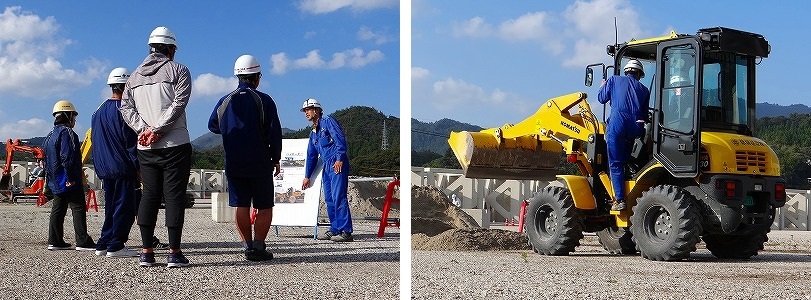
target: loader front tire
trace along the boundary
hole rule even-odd
[[[702,238],[704,241],[708,250],[715,256],[719,258],[730,259],[748,259],[753,256],[757,255],[757,252],[764,249],[764,243],[769,240],[767,236],[768,228],[766,231],[750,235],[731,235],[719,234],[707,235]]]
[[[696,250],[696,245],[699,241],[702,230],[699,212],[694,204],[695,198],[685,190],[679,187],[670,185],[658,185],[643,193],[633,208],[633,214],[631,218],[631,231],[633,235],[633,240],[642,256],[650,260],[665,261],[673,261],[688,258],[691,252]]]
[[[619,228],[615,226],[612,226],[597,232],[598,239],[603,248],[611,254],[620,255],[631,255],[637,253],[636,246],[633,241],[631,231],[627,228]]]
[[[530,199],[526,214],[526,232],[530,245],[536,253],[548,255],[567,255],[575,250],[583,236],[583,219],[582,212],[574,206],[574,202],[568,189],[557,187],[548,186]]]

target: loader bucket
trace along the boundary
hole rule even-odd
[[[10,181],[11,177],[11,174],[4,174],[0,180],[0,191],[9,190]]]
[[[499,140],[493,133],[486,130],[479,132],[451,132],[448,142],[463,169],[465,177],[472,178],[505,179],[520,180],[553,180],[559,172],[558,167],[561,158],[562,148],[560,144],[552,140],[542,140],[532,136],[524,136]]]

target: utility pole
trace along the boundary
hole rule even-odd
[[[388,146],[387,136],[386,123],[386,119],[384,119],[383,126],[382,142],[381,149],[384,150],[388,150]]]

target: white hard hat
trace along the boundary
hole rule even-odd
[[[250,55],[241,55],[236,61],[234,67],[234,75],[250,74],[259,73],[262,71],[261,67],[258,60],[254,56]]]
[[[301,112],[302,110],[302,112],[307,108],[313,107],[316,108],[322,108],[321,104],[315,99],[310,98],[306,100],[305,100],[302,106]]]
[[[689,79],[686,78],[680,75],[672,75],[669,82],[671,87],[678,86],[682,86],[688,84],[689,84]]]
[[[644,74],[644,71],[643,66],[641,62],[635,59],[630,59],[626,64],[623,69],[626,73],[627,72],[631,70],[636,70],[643,74]]]
[[[175,35],[172,31],[165,27],[156,27],[151,33],[149,37],[148,44],[166,44],[173,45],[177,46],[176,41]]]
[[[72,112],[78,115],[78,113],[72,103],[66,100],[61,100],[57,102],[56,102],[53,108],[52,114],[55,115],[59,112]]]
[[[120,67],[113,69],[110,73],[107,82],[108,85],[115,84],[122,84],[126,83],[131,74],[127,69],[122,67]]]

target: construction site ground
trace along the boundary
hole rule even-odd
[[[167,250],[156,250],[156,259],[160,266],[144,268],[138,266],[138,258],[110,258],[95,256],[93,252],[79,252],[74,250],[46,251],[50,207],[37,207],[33,204],[0,204],[0,262],[0,271],[4,275],[0,279],[0,299],[394,299],[399,297],[399,228],[387,227],[383,238],[377,238],[378,221],[354,219],[354,242],[348,243],[313,240],[313,227],[279,227],[279,236],[272,232],[266,240],[270,251],[274,253],[274,259],[266,262],[247,262],[242,253],[241,239],[233,223],[217,223],[211,220],[211,203],[199,200],[192,209],[187,209],[182,244],[183,250],[192,265],[188,268],[166,269]],[[367,203],[357,203],[358,197],[365,197],[361,188],[350,192],[355,200],[350,199],[353,216],[366,216],[360,212],[372,212],[377,203],[372,199]],[[88,230],[94,240],[98,239],[103,219],[103,206],[98,212],[90,211],[88,215]],[[65,223],[65,240],[74,245],[71,213],[67,212]],[[136,224],[130,234],[129,248],[138,249],[142,242]],[[166,243],[166,229],[161,209],[156,236]],[[367,198],[378,198],[377,194],[386,194],[384,189]],[[319,233],[327,228],[322,226]]]
[[[717,259],[700,243],[689,259],[675,262],[650,261],[638,255],[621,256],[608,254],[599,243],[596,235],[587,233],[574,252],[567,256],[545,256],[534,253],[527,244],[526,238],[516,227],[495,223],[488,230],[468,225],[466,215],[460,215],[444,194],[434,188],[413,186],[412,191],[412,245],[411,294],[414,299],[749,299],[811,299],[811,231],[772,231],[763,251],[748,260]],[[445,231],[433,229],[441,226]]]

